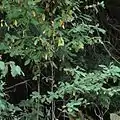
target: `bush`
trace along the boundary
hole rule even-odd
[[[1,62],[0,60],[1,78],[1,84],[0,88],[1,92],[1,107],[1,111],[0,115],[2,120],[6,119],[17,120],[34,120],[32,119],[41,120],[62,119],[67,116],[67,118],[72,119],[82,119],[83,117],[87,119],[91,119],[95,116],[100,120],[104,118],[104,115],[109,109],[112,99],[111,99],[114,95],[119,94],[120,89],[119,88],[118,82],[120,75],[120,69],[118,65],[113,64],[114,61],[110,59],[106,52],[102,53],[105,46],[102,40],[105,34],[105,30],[99,27],[98,19],[96,17],[100,7],[104,7],[104,2],[99,2],[95,3],[91,1],[90,3],[84,1],[74,0],[27,0],[2,0],[0,8],[1,10],[1,24],[0,31],[3,31],[0,37],[1,41],[0,46]],[[6,95],[5,92],[6,88],[5,83],[8,83],[10,76],[17,81],[15,85],[11,86],[16,88],[17,85],[24,84],[29,84],[32,92],[31,96],[28,94],[27,101],[26,99],[17,104],[9,102],[6,98],[7,95],[11,97],[9,91]],[[25,81],[20,83],[16,79],[21,79]],[[92,113],[88,112],[91,107],[93,109]],[[96,62],[93,61],[94,58],[100,61]],[[95,49],[94,54],[92,51],[94,47]],[[99,54],[101,59],[97,58]],[[30,83],[25,80],[29,79]],[[107,61],[107,65],[103,65]],[[26,88],[26,92],[29,93],[27,89]],[[95,47],[98,45],[100,48]],[[115,82],[116,86],[113,86]],[[92,114],[93,112],[94,116],[90,115]],[[99,51],[98,53],[95,51]]]

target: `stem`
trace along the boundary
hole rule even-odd
[[[63,106],[65,106],[65,98],[63,101]],[[65,113],[64,111],[63,119],[65,120]]]
[[[41,73],[39,76],[38,83],[37,82],[38,87],[37,90],[38,88],[38,92],[40,95],[40,80],[41,78],[40,77]],[[38,98],[37,110],[38,113],[40,110],[39,105],[40,103]],[[39,120],[39,114],[37,114],[37,120]],[[39,73],[40,71],[40,66],[38,65]]]
[[[53,93],[54,87],[54,71],[52,63],[51,64],[51,70],[52,74],[51,72],[52,77],[51,90]],[[55,118],[54,112],[55,110],[55,106],[54,99],[51,104],[51,108],[52,116],[51,114],[52,120],[56,119]]]

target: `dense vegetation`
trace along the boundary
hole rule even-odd
[[[0,3],[0,72],[0,120],[114,120],[115,116],[119,120],[120,100],[120,67],[118,55],[116,51],[119,44],[119,37],[113,37],[119,35],[114,26],[110,27],[107,20],[105,12],[106,7],[104,1],[96,0],[98,1],[90,0],[2,0]],[[114,22],[109,19],[110,23]]]

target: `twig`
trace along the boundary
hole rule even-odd
[[[102,44],[109,55],[114,61],[115,59],[115,63],[116,61],[119,65],[120,63],[120,62],[114,58],[110,52],[107,48],[105,44],[103,44],[105,43],[101,41]]]
[[[38,90],[39,95],[41,91],[40,90],[40,86],[41,76],[39,76],[38,81],[38,89],[37,87]],[[39,113],[40,110],[39,105],[40,103],[38,98],[37,108],[37,112]],[[40,66],[38,65],[39,72],[41,73]],[[39,115],[38,113],[37,116],[37,120],[39,120]],[[40,75],[41,75],[41,74],[40,73]]]
[[[51,70],[52,74],[51,72],[52,79],[51,90],[53,93],[54,83],[54,70],[52,62],[51,64]],[[52,113],[52,117],[51,115],[52,119],[53,120],[55,119],[55,113],[54,115],[55,107],[55,103],[56,102],[52,101],[51,111]]]
[[[103,116],[102,118],[100,114],[99,113],[98,115],[95,109],[94,108],[95,115],[101,120],[103,120]],[[98,110],[99,110],[99,109],[98,108]]]
[[[102,114],[102,113],[97,105],[98,104],[93,103],[92,102],[93,106],[94,104],[97,109],[99,113],[99,115],[96,111],[96,109],[94,109],[95,115],[101,120],[103,120],[103,115],[105,114]]]
[[[27,80],[22,82],[21,82],[9,87],[5,88],[4,92],[5,91],[9,91],[7,90],[13,89],[13,88],[26,83],[31,80]]]

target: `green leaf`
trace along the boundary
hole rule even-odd
[[[5,77],[7,75],[8,71],[8,65],[5,65],[5,68],[2,72],[3,77]]]
[[[22,75],[20,74],[24,75],[20,67],[17,65],[15,68],[16,71],[18,75]]]
[[[0,69],[3,71],[5,68],[5,63],[2,61],[0,61]]]
[[[14,62],[11,62],[10,66],[11,68],[11,75],[14,77],[18,75],[23,75],[24,77],[24,74],[21,69],[18,65],[16,66]]]
[[[81,16],[82,18],[88,21],[92,21],[91,17],[88,15],[85,14]]]
[[[106,32],[104,29],[98,28],[97,28],[99,31],[100,32],[103,34],[107,33]]]
[[[6,106],[5,104],[6,104],[4,100],[1,99],[0,102],[0,110],[5,110]]]
[[[5,43],[0,43],[0,50],[7,50],[8,49],[7,45],[3,44]]]
[[[29,64],[30,63],[30,59],[29,59],[27,60],[26,60],[24,64],[25,66]]]
[[[39,22],[37,20],[33,19],[31,19],[31,23],[35,25],[35,26],[39,24]]]

